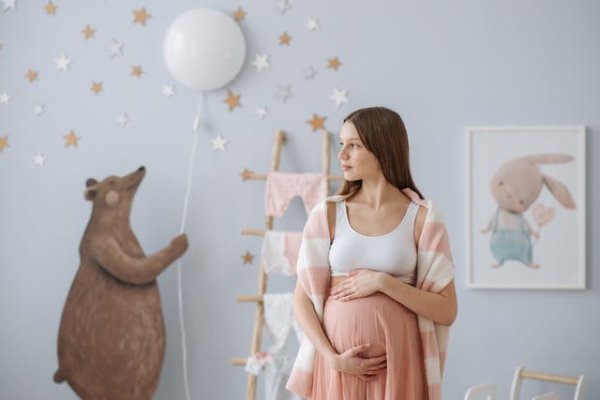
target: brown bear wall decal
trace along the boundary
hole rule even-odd
[[[58,383],[67,381],[75,392],[83,399],[151,399],[158,384],[165,351],[165,331],[159,291],[156,280],[157,276],[187,250],[188,242],[185,234],[178,235],[166,248],[146,257],[130,225],[130,213],[134,196],[145,173],[145,168],[141,167],[136,171],[124,177],[111,176],[100,182],[89,178],[86,183],[85,198],[93,203],[92,213],[80,244],[80,265],[72,284],[63,311],[58,338],[58,369],[54,375],[54,381]]]

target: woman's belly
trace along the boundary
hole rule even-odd
[[[325,332],[338,354],[358,345],[371,344],[369,350],[361,355],[368,357],[394,353],[394,357],[410,348],[411,351],[420,349],[420,338],[416,314],[381,292],[366,297],[343,302],[329,297],[325,304],[323,320]],[[331,287],[342,282],[346,277],[331,277]]]

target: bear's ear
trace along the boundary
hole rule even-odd
[[[84,191],[84,196],[86,200],[91,201],[95,198],[97,194],[96,190],[92,189],[88,189]]]
[[[88,188],[93,185],[95,185],[99,182],[92,178],[88,178],[90,179],[87,179],[86,183],[86,187],[88,187]]]

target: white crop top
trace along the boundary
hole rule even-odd
[[[394,230],[384,235],[368,236],[356,232],[349,223],[345,201],[338,201],[336,205],[336,222],[334,238],[329,251],[329,261],[331,269],[331,276],[346,276],[353,270],[363,268],[384,272],[396,277],[407,283],[414,285],[417,260],[417,251],[414,238],[414,228],[415,220],[419,207],[416,203],[411,202],[408,207],[402,220]]]

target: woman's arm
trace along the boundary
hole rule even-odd
[[[330,367],[337,371],[353,374],[358,374],[363,380],[372,380],[376,374],[383,371],[386,367],[386,354],[377,357],[367,358],[361,357],[360,353],[369,349],[370,344],[364,344],[349,349],[342,354],[338,354],[333,347],[328,339],[316,314],[312,302],[298,282],[294,294],[294,306],[295,316],[302,328],[304,333],[315,347],[318,352],[326,359]]]

